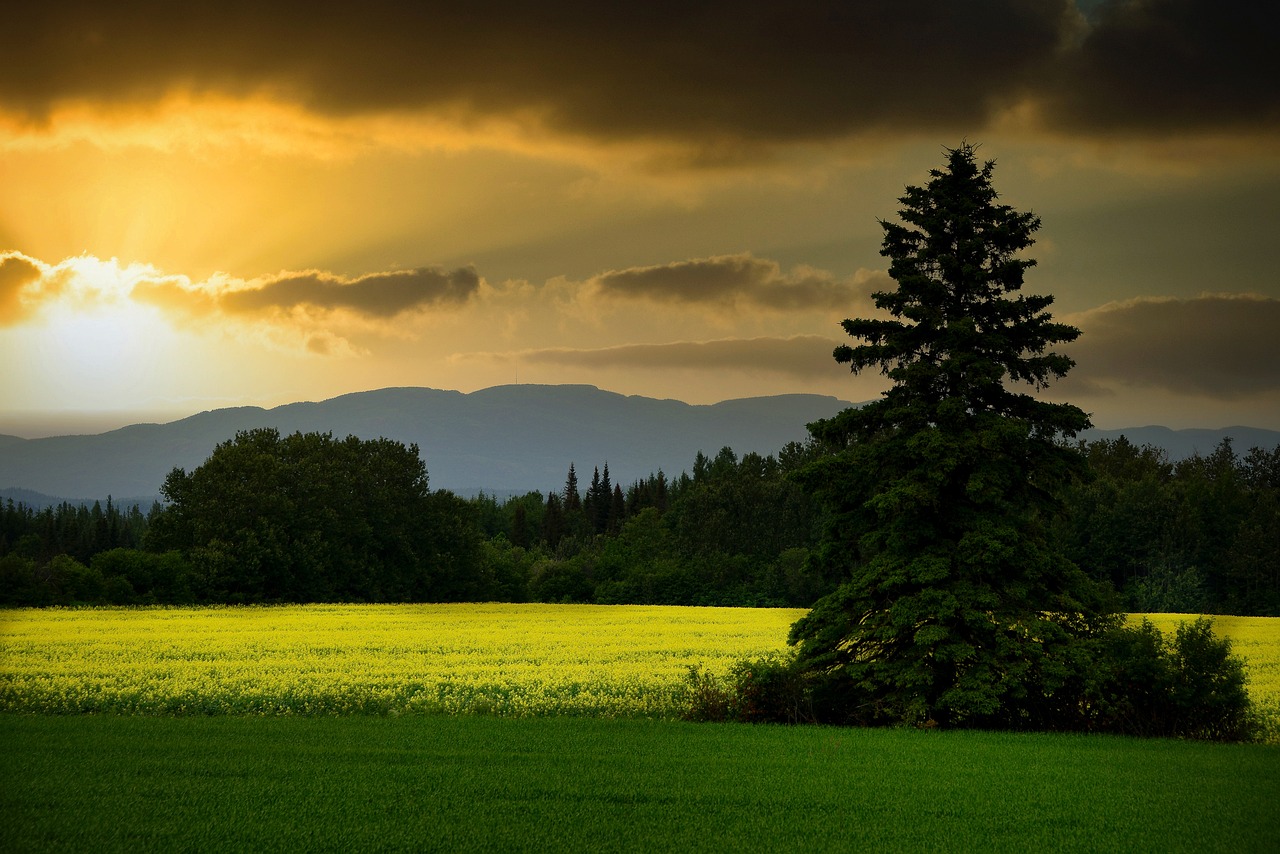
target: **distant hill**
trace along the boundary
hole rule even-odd
[[[138,424],[100,434],[29,439],[0,435],[0,496],[38,506],[63,500],[92,501],[114,496],[118,503],[150,505],[166,475],[175,466],[191,470],[205,461],[215,445],[248,428],[275,427],[284,433],[318,431],[369,439],[381,436],[420,446],[432,487],[469,495],[481,490],[500,495],[560,489],[571,461],[585,485],[594,466],[608,463],[613,480],[624,485],[662,469],[671,477],[690,469],[699,450],[712,457],[724,445],[738,452],[774,453],[788,442],[806,438],[806,424],[854,405],[830,396],[798,394],[741,399],[706,406],[619,394],[584,385],[506,385],[469,393],[421,388],[392,388],[345,395],[321,402],[294,403],[270,409],[243,407],[214,410],[165,424]],[[1172,460],[1211,452],[1225,435],[1233,437],[1237,451],[1280,445],[1280,432],[1242,427],[1219,430],[1171,430],[1160,426],[1117,430],[1088,430],[1085,439],[1127,437],[1133,442],[1166,448]]]
[[[788,442],[806,438],[806,423],[832,415],[853,404],[833,397],[801,394],[742,399],[704,405],[618,394],[583,385],[506,385],[469,393],[421,388],[393,388],[345,395],[318,403],[295,403],[274,408],[240,407],[205,412],[167,424],[139,424],[96,435],[25,439],[0,435],[0,498],[21,489],[40,494],[39,503],[59,497],[154,496],[168,472],[176,466],[190,470],[204,462],[217,443],[233,438],[237,431],[272,426],[284,433],[319,431],[370,439],[382,436],[418,446],[427,466],[431,487],[470,495],[480,490],[501,494],[560,489],[571,461],[585,485],[594,467],[608,462],[612,479],[624,485],[662,469],[670,476],[690,469],[699,450],[711,456],[726,445],[738,452],[774,453]]]
[[[1091,429],[1082,433],[1080,437],[1090,441],[1101,439],[1117,439],[1122,435],[1135,445],[1141,446],[1148,445],[1164,449],[1172,462],[1198,455],[1207,456],[1226,438],[1232,438],[1235,453],[1243,455],[1253,448],[1258,447],[1270,450],[1280,445],[1280,431],[1238,426],[1219,429],[1186,429],[1176,430],[1161,426],[1142,427],[1105,430]]]

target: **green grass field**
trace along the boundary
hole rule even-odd
[[[1255,852],[1280,850],[1280,748],[1108,737],[697,724],[644,720],[462,716],[240,717],[47,716],[4,714],[0,716],[0,851],[313,851],[408,850],[751,851],[1138,851]]]

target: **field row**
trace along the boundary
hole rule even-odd
[[[786,652],[786,631],[802,610],[625,606],[471,604],[465,605],[55,609],[0,612],[0,711],[64,713],[314,715],[432,713],[525,716],[560,715],[671,718],[683,708],[686,675],[691,667],[722,676],[738,659]],[[1248,665],[1251,693],[1265,708],[1280,709],[1280,618],[1216,618],[1215,631],[1230,636]],[[1168,633],[1186,616],[1154,615],[1153,622]]]

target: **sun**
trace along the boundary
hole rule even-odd
[[[115,259],[104,261],[88,255],[66,260],[50,269],[45,278],[37,317],[26,332],[28,338],[26,376],[45,383],[45,391],[54,393],[62,409],[114,409],[132,406],[152,395],[156,387],[168,386],[178,368],[175,358],[180,338],[158,309],[129,299],[135,283],[155,271],[144,265],[121,266]]]

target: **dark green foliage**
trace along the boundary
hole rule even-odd
[[[1057,488],[1084,467],[1080,454],[1058,441],[1088,426],[1087,415],[1072,405],[1048,403],[1009,387],[1019,381],[1040,389],[1073,365],[1049,347],[1076,339],[1079,330],[1051,321],[1049,296],[1015,296],[1032,261],[1023,258],[1039,219],[996,203],[991,162],[979,167],[971,145],[949,151],[947,168],[933,171],[926,187],[908,187],[900,214],[905,225],[885,223],[884,249],[898,290],[874,294],[875,304],[894,319],[845,320],[844,329],[863,344],[836,348],[835,357],[858,371],[877,367],[894,382],[881,399],[810,427],[829,453],[801,471],[798,479],[829,506],[832,519],[819,556],[827,574],[843,582],[792,628],[800,665],[847,697],[848,721],[983,725],[1041,705],[1064,686],[1066,671],[1059,665],[1076,639],[1104,628],[1108,620],[1102,594],[1046,537]]]
[[[1280,460],[1280,449],[1254,449],[1241,458],[1226,440],[1205,458],[1197,455],[1173,465],[1157,448],[1135,446],[1123,438],[1082,445],[1089,462],[1089,476],[1063,492],[1065,511],[1054,530],[1067,555],[1097,580],[1108,581],[1123,594],[1126,609],[1140,612],[1223,613],[1246,615],[1280,615]]]
[[[1203,618],[1180,625],[1171,641],[1145,619],[1138,626],[1116,627],[1095,640],[1091,666],[1083,674],[1082,702],[1078,708],[1081,718],[1071,728],[1149,736],[1176,737],[1224,741],[1245,741],[1255,736],[1255,722],[1246,688],[1243,661],[1231,653],[1230,640],[1213,636],[1211,620]]]
[[[822,525],[818,505],[786,475],[814,456],[814,448],[793,443],[775,457],[749,453],[740,460],[730,448],[721,449],[714,461],[700,454],[695,464],[696,479],[685,475],[670,483],[661,471],[624,488],[611,479],[607,465],[595,467],[585,500],[571,511],[576,476],[573,464],[563,493],[533,493],[501,502],[485,493],[471,499],[485,534],[495,546],[487,556],[506,564],[505,552],[513,545],[523,549],[524,590],[508,585],[503,594],[517,601],[531,600],[605,603],[758,606],[808,606],[832,585],[812,572],[806,559]]]
[[[466,500],[442,493],[431,494],[421,521],[437,527],[439,563],[431,598],[523,601],[541,596],[590,602],[808,607],[849,576],[847,561],[808,559],[823,532],[823,507],[792,475],[822,456],[820,445],[792,443],[771,457],[722,449],[714,458],[699,454],[691,471],[669,481],[662,472],[611,491],[607,529],[597,535],[582,508],[567,513],[562,491],[500,499],[484,493]],[[1174,465],[1154,448],[1137,448],[1121,438],[1080,445],[1088,461],[1088,475],[1059,491],[1065,511],[1052,521],[1053,543],[1091,576],[1121,591],[1125,610],[1280,615],[1280,448],[1237,456],[1224,444],[1207,462],[1196,457]],[[0,506],[0,606],[222,602],[242,568],[227,550],[209,544],[174,553],[163,509],[120,508],[109,499],[103,506],[62,504],[38,511],[10,501]],[[337,508],[334,519],[365,512],[358,505]]]
[[[4,604],[14,606],[40,606],[53,604],[54,593],[45,573],[38,574],[38,567],[35,561],[15,551],[0,559],[0,591],[3,591]]]
[[[1008,388],[1015,381],[1042,388],[1073,365],[1048,347],[1075,339],[1079,330],[1049,321],[1050,297],[1010,297],[1033,262],[1020,257],[1039,221],[995,202],[991,163],[978,167],[972,146],[950,151],[947,168],[903,196],[902,225],[885,224],[884,250],[899,289],[873,297],[894,319],[845,321],[845,330],[864,344],[837,348],[834,356],[857,371],[879,366],[894,383],[882,399],[810,427],[828,454],[800,470],[798,478],[828,503],[832,521],[818,556],[843,581],[791,629],[799,666],[809,676],[807,705],[818,719],[841,723],[1087,730],[1228,740],[1249,738],[1251,714],[1240,663],[1204,620],[1182,628],[1168,646],[1153,627],[1126,628],[1105,590],[1071,562],[1062,544],[1093,540],[1082,553],[1105,557],[1112,582],[1125,582],[1176,533],[1159,518],[1166,506],[1199,508],[1181,527],[1202,530],[1188,564],[1166,567],[1161,587],[1150,583],[1145,592],[1197,606],[1207,600],[1194,566],[1225,566],[1220,554],[1242,505],[1229,443],[1208,459],[1186,462],[1196,497],[1182,504],[1166,501],[1163,486],[1173,473],[1159,455],[1105,442],[1090,452],[1099,465],[1127,474],[1131,515],[1061,536],[1061,496],[1085,471],[1085,455],[1064,441],[1089,424],[1085,414],[1071,405],[1047,403]],[[1102,491],[1081,505],[1093,511],[1107,500]],[[1204,580],[1211,592],[1221,583],[1210,573]]]
[[[990,728],[1077,731],[1123,735],[1225,741],[1251,741],[1262,734],[1246,689],[1243,660],[1231,654],[1230,640],[1214,636],[1209,618],[1181,624],[1170,640],[1146,620],[1135,626],[1120,624],[1066,646],[1054,659],[1043,658],[1019,671],[1020,703],[1004,705],[971,722]],[[769,657],[737,662],[724,679],[693,666],[686,677],[686,720],[787,723],[871,724],[901,721],[887,711],[892,708],[862,685],[813,673],[794,658]],[[918,726],[933,727],[938,721],[916,720]]]
[[[580,562],[574,561],[546,563],[536,569],[529,583],[530,593],[535,601],[558,603],[589,603],[593,601],[593,586],[582,570]]]
[[[793,724],[815,722],[810,688],[806,675],[791,658],[781,658],[776,656],[737,662],[724,680],[720,679],[696,667],[691,667],[686,679],[688,698],[685,719],[703,722],[775,723]]]
[[[15,552],[44,564],[57,555],[65,554],[85,564],[98,552],[114,548],[135,548],[141,546],[149,521],[137,505],[122,509],[108,497],[105,507],[100,503],[74,505],[66,502],[39,510],[8,500],[0,505],[0,556]]]
[[[478,574],[479,538],[469,506],[450,494],[428,492],[426,470],[416,449],[388,440],[333,439],[329,434],[298,434],[282,437],[272,428],[239,433],[234,440],[218,445],[208,460],[190,474],[175,468],[161,489],[169,504],[151,525],[152,542],[159,547],[178,549],[190,557],[204,600],[229,602],[320,601],[446,601],[483,597],[490,592]]]
[[[115,549],[94,555],[89,570],[102,581],[106,588],[116,592],[105,597],[112,604],[190,604],[206,600],[207,593],[190,563],[183,554],[175,550],[160,553],[129,549]],[[88,602],[101,601],[87,598],[75,600]]]

